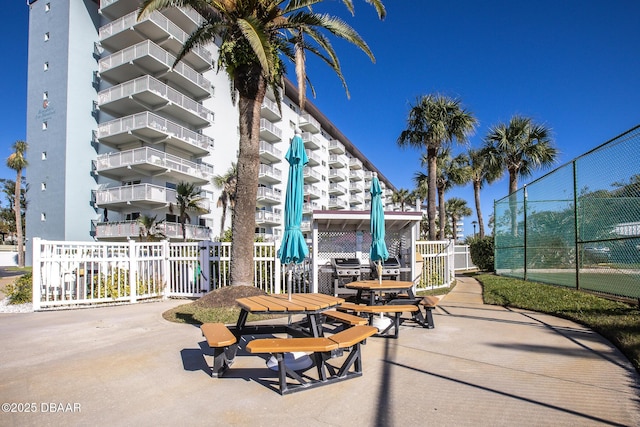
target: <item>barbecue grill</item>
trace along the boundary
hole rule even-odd
[[[385,261],[381,261],[382,265],[382,279],[389,278],[395,280],[400,280],[400,269],[401,265],[397,257],[390,257]],[[371,267],[371,274],[373,278],[378,278],[377,271],[377,265],[379,261],[370,261]]]
[[[358,258],[334,258],[332,261],[332,265],[334,269],[334,279],[338,280],[339,285],[343,285],[350,282],[360,280],[361,276],[361,264]]]

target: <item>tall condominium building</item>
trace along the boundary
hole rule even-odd
[[[206,213],[192,214],[186,232],[187,239],[211,239],[230,226],[230,213],[225,224],[221,224],[222,210],[216,205],[222,191],[211,184],[215,175],[224,175],[238,158],[238,108],[232,101],[230,81],[225,71],[216,72],[217,44],[195,48],[174,67],[175,58],[188,36],[203,19],[191,9],[171,9],[137,20],[137,0],[30,0],[27,124],[29,203],[26,220],[28,253],[32,237],[54,240],[122,240],[139,238],[140,215],[154,216],[162,222],[167,238],[181,240],[183,236],[176,209],[176,188],[179,183],[191,183],[200,188]],[[267,239],[277,239],[283,232],[282,214],[287,176],[285,154],[296,128],[300,128],[309,159],[305,172],[303,229],[309,231],[312,210],[369,210],[368,188],[373,172],[377,172],[388,197],[395,188],[331,122],[311,103],[302,112],[297,104],[298,90],[287,80],[279,109],[273,93],[269,93],[262,106],[259,183],[255,231]]]

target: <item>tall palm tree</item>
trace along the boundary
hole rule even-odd
[[[443,219],[439,224],[439,239],[444,241],[445,237],[446,214],[445,193],[457,185],[461,185],[468,182],[469,169],[464,154],[459,155],[452,159],[450,153],[450,149],[444,149],[437,158],[438,174],[436,179],[439,213],[439,217]]]
[[[467,203],[464,199],[453,197],[446,201],[446,207],[445,209],[448,216],[447,216],[451,222],[453,239],[455,244],[456,240],[457,226],[458,221],[463,218],[472,214],[472,210],[468,207]]]
[[[501,123],[492,127],[485,139],[484,151],[489,165],[507,171],[509,175],[509,187],[511,219],[512,235],[517,236],[517,202],[515,195],[518,185],[518,177],[528,177],[537,169],[545,168],[554,164],[557,158],[558,151],[553,145],[549,128],[543,125],[535,123],[531,118],[514,115],[508,124]]]
[[[436,198],[437,156],[442,149],[450,146],[453,142],[466,143],[468,137],[475,128],[477,121],[472,114],[461,106],[460,100],[452,99],[442,95],[429,94],[418,98],[415,105],[410,109],[406,130],[402,131],[397,141],[401,147],[411,146],[426,149],[428,164],[428,175],[429,179],[428,192],[428,207],[427,211],[429,224],[429,240],[436,240],[436,227],[435,223],[436,211]]]
[[[359,34],[343,21],[328,14],[316,13],[320,0],[300,0],[285,2],[281,0],[226,0],[222,1],[202,0],[143,0],[138,17],[143,17],[155,10],[176,6],[189,6],[203,16],[205,21],[189,36],[175,62],[181,60],[193,47],[210,43],[220,37],[218,67],[226,70],[234,87],[233,96],[238,96],[239,118],[239,139],[237,196],[232,227],[232,240],[230,278],[233,285],[253,285],[253,260],[249,254],[253,254],[253,234],[246,231],[255,229],[256,196],[258,187],[260,110],[268,87],[272,88],[279,101],[285,68],[282,56],[294,62],[298,85],[300,109],[304,109],[306,92],[305,85],[306,81],[305,52],[315,54],[335,72],[349,95],[337,56],[325,32],[347,41],[356,46],[374,60],[373,54]],[[381,0],[364,0],[374,7],[379,17],[384,18],[386,12]],[[353,15],[353,0],[342,0]]]
[[[18,266],[23,268],[25,264],[24,249],[24,242],[22,222],[21,199],[21,188],[22,170],[28,165],[28,161],[26,159],[26,152],[28,148],[28,144],[24,141],[18,140],[13,144],[12,149],[15,151],[6,159],[6,165],[10,168],[16,171],[16,177],[14,191],[13,210],[14,210],[16,230],[18,255]]]
[[[224,227],[226,220],[227,209],[229,208],[233,211],[236,201],[237,171],[237,167],[236,163],[232,162],[231,166],[224,175],[216,175],[213,179],[213,183],[216,188],[222,190],[217,202],[217,207],[222,209],[220,229],[220,237],[224,236]]]
[[[181,182],[176,186],[176,201],[179,211],[179,222],[181,223],[183,238],[184,242],[187,240],[186,233],[186,225],[187,221],[191,222],[191,218],[188,212],[203,213],[207,213],[207,210],[202,207],[201,202],[205,199],[200,194],[202,190],[193,183]]]
[[[428,175],[423,172],[419,171],[413,175],[413,180],[415,187],[413,193],[416,200],[419,200],[421,205],[427,199],[428,195]]]
[[[410,202],[411,198],[411,194],[408,190],[404,188],[400,188],[392,193],[392,202],[395,204],[399,204],[402,212],[404,212],[405,208],[405,204]]]
[[[469,180],[472,184],[474,193],[474,198],[477,218],[479,229],[479,237],[483,239],[485,235],[484,228],[484,220],[482,214],[480,196],[480,191],[485,183],[490,184],[500,177],[502,173],[502,168],[491,166],[488,161],[487,156],[482,150],[476,149],[470,149],[468,153],[469,171]]]
[[[144,214],[138,218],[139,227],[140,225],[139,234],[140,240],[144,242],[153,242],[162,240],[166,238],[166,236],[162,230],[160,226],[164,221],[164,220],[157,221],[157,216],[152,216]]]

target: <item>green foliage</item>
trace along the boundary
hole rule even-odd
[[[112,271],[110,275],[101,277],[97,286],[93,289],[92,296],[95,298],[111,298],[115,299],[132,295],[129,283],[129,270],[117,268]],[[152,292],[153,288],[153,281],[148,281],[136,280],[136,289],[137,295],[144,295]]]
[[[493,236],[486,236],[483,238],[477,237],[469,238],[468,243],[470,247],[470,254],[472,262],[481,270],[486,271],[495,271],[494,260],[494,245]]]
[[[32,302],[33,297],[32,294],[32,272],[28,272],[23,275],[14,281],[14,283],[5,286],[4,292],[9,299],[9,304],[22,304]]]

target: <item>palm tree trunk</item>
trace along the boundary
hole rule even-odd
[[[21,176],[22,168],[17,171],[15,186],[14,191],[14,204],[13,208],[15,216],[16,230],[17,239],[18,261],[18,267],[24,267],[25,265],[24,249],[22,224],[21,211]]]
[[[484,223],[481,209],[480,196],[480,188],[481,190],[480,182],[474,180],[473,184],[475,204],[476,210],[479,229],[479,235],[481,239],[484,238]]]
[[[517,170],[509,169],[509,201],[511,218],[511,222],[512,236],[518,236],[517,211],[518,206],[517,205]]]
[[[227,203],[225,202],[223,202],[222,207],[222,211],[220,229],[220,235],[221,240],[224,234],[224,227],[226,220]]]
[[[266,92],[266,82],[258,66],[256,70],[247,70],[243,73],[239,73],[235,81],[235,86],[239,93],[239,128],[240,136],[237,172],[236,202],[232,227],[232,237],[230,275],[231,285],[253,286],[253,262],[255,226],[256,197],[258,185],[259,155],[259,131],[261,106]]]
[[[445,237],[445,225],[447,221],[445,208],[444,193],[445,193],[444,188],[438,187],[437,191],[438,195],[439,215],[440,220],[439,229],[439,239],[444,241]]]
[[[437,165],[437,150],[434,148],[427,148],[428,170],[428,189],[427,212],[429,230],[429,240],[436,240],[436,224],[435,220],[436,212],[436,187]]]

